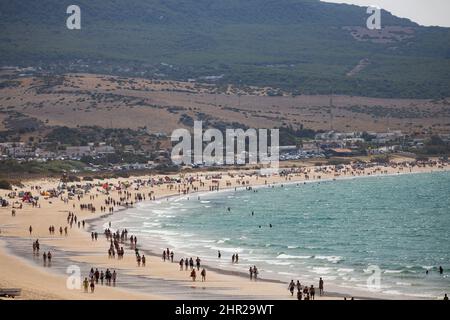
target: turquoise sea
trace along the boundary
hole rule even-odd
[[[402,298],[442,298],[444,293],[450,293],[450,172],[346,179],[342,180],[265,186],[251,190],[240,189],[172,198],[155,202],[141,203],[136,207],[111,216],[113,228],[127,228],[131,234],[136,234],[141,245],[157,252],[167,247],[174,248],[177,259],[186,256],[201,257],[204,263],[224,269],[247,271],[250,264],[259,267],[261,277],[286,281],[299,279],[303,283],[317,285],[318,277],[323,277],[326,284],[333,284],[344,292],[356,288],[362,292],[375,292],[379,296],[387,295]],[[374,268],[380,268],[380,286],[368,288],[367,280]],[[231,264],[232,253],[239,253],[239,265]],[[438,266],[444,267],[444,275],[439,275]],[[217,259],[217,250],[222,251],[222,259]]]

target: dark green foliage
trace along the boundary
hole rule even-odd
[[[7,174],[12,175],[16,173],[23,174],[58,174],[69,171],[73,169],[81,170],[83,168],[83,164],[79,162],[75,161],[63,161],[57,160],[45,162],[32,161],[26,162],[19,162],[15,160],[5,160],[0,162],[0,172]]]
[[[327,94],[332,90],[339,94],[391,97],[437,98],[450,95],[450,29],[420,27],[408,20],[395,17],[384,11],[382,15],[382,24],[414,28],[414,37],[400,42],[380,44],[354,40],[345,26],[364,26],[368,16],[362,7],[325,3],[315,0],[126,0],[78,0],[82,15],[82,30],[69,30],[65,27],[67,6],[73,3],[68,0],[7,0],[0,2],[0,64],[42,65],[57,72],[92,72],[178,79],[199,78],[205,76],[224,76],[217,80],[218,84],[232,83],[246,85],[271,86],[299,94],[315,93]],[[369,59],[370,65],[354,77],[345,76],[364,58]],[[274,96],[279,91],[271,91]]]
[[[5,180],[0,180],[0,189],[2,189],[11,190],[12,188],[11,183],[9,181]]]

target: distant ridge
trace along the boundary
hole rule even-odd
[[[213,81],[219,84],[233,83],[237,84],[278,87],[296,94],[327,94],[332,89],[337,94],[403,98],[431,98],[450,97],[450,28],[422,27],[406,19],[397,18],[386,11],[382,12],[382,31],[370,31],[365,28],[367,16],[365,8],[350,5],[326,3],[315,0],[174,0],[78,0],[82,15],[82,30],[69,30],[65,27],[66,9],[73,2],[65,0],[0,1],[0,65],[38,66],[56,72],[86,72],[181,80],[195,79]],[[371,62],[355,70],[364,58]]]

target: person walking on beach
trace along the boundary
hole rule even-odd
[[[32,231],[33,229],[31,225],[30,224],[29,231],[31,237]]]
[[[46,252],[43,253],[43,258],[44,266],[46,266],[47,256]]]
[[[136,257],[137,263],[139,268],[141,264],[141,259],[140,255],[136,255]]]
[[[290,291],[291,295],[292,296],[293,296],[295,287],[295,284],[293,280],[291,280],[290,284],[289,282],[288,290]]]
[[[197,256],[196,261],[197,271],[199,271],[200,267],[200,258],[198,257]]]
[[[297,291],[301,291],[301,284],[299,280],[297,280],[296,287],[297,287]]]
[[[99,281],[100,274],[97,268],[96,269],[94,273],[95,281],[97,285]]]
[[[235,263],[238,263],[239,257],[237,253],[236,252],[235,259]]]
[[[185,258],[185,270],[188,270],[189,261],[188,258]]]
[[[439,268],[439,272],[442,276],[444,270],[443,269],[441,265]]]
[[[253,278],[253,268],[250,266],[249,270],[250,280],[254,279]]]
[[[104,282],[104,276],[105,278],[104,274],[103,269],[100,273],[100,281],[102,286]]]
[[[219,249],[218,251],[218,257],[220,260],[221,257],[221,253]]]
[[[233,254],[232,257],[232,263],[236,262],[235,261],[235,254]]]
[[[174,253],[172,250],[170,254],[171,262],[172,264],[173,262],[174,257]]]
[[[196,280],[196,273],[195,269],[192,269],[191,274],[190,275],[194,283]]]
[[[115,270],[113,270],[112,276],[113,286],[117,285],[116,284],[116,281],[117,275]]]
[[[320,277],[319,284],[319,294],[321,297],[324,293],[324,282],[322,278],[323,277]]]
[[[305,301],[308,296],[308,301],[309,299],[309,289],[307,285],[305,285],[303,289],[303,293],[305,297]]]
[[[92,293],[94,293],[95,285],[94,279],[92,279],[90,283],[91,294]]]
[[[297,292],[297,298],[298,300],[302,300],[302,292],[303,291],[299,290]]]
[[[313,285],[312,284],[309,291],[310,293],[311,300],[314,300],[315,294],[315,289]]]
[[[254,279],[256,282],[258,274],[258,268],[257,270],[256,266],[255,267],[254,265],[253,270]]]
[[[109,269],[107,269],[105,275],[106,283],[107,285],[111,285],[111,271],[110,273]]]
[[[89,282],[87,278],[85,278],[83,282],[84,292],[87,293],[88,293]]]
[[[182,258],[179,263],[180,269],[181,272],[183,269],[184,263],[184,259]]]
[[[166,260],[166,252],[164,249],[162,256],[163,261],[165,262]]]
[[[443,300],[448,301],[449,299],[447,295],[448,294],[444,294],[444,296]]]
[[[146,260],[145,255],[142,255],[141,262],[142,260],[142,266],[145,267]]]
[[[206,281],[206,271],[204,267],[201,272],[202,282]]]

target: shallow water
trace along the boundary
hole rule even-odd
[[[141,246],[160,250],[166,247],[174,248],[177,259],[183,256],[200,256],[205,263],[229,270],[246,271],[250,265],[257,265],[262,277],[286,281],[299,279],[302,283],[317,285],[319,277],[342,288],[356,288],[373,292],[381,296],[385,294],[421,298],[442,298],[444,293],[450,291],[450,278],[448,274],[450,266],[450,196],[450,172],[362,178],[323,182],[292,184],[281,186],[259,188],[252,191],[238,190],[204,194],[185,197],[140,204],[136,207],[119,213],[107,219],[112,221],[113,228],[127,228],[131,234],[137,234]],[[367,281],[376,268],[380,270],[380,287],[367,287]],[[230,264],[232,253],[238,253],[240,257],[238,266]],[[437,269],[441,264],[445,270],[444,275],[440,275]],[[217,250],[222,251],[222,259],[217,259]]]

